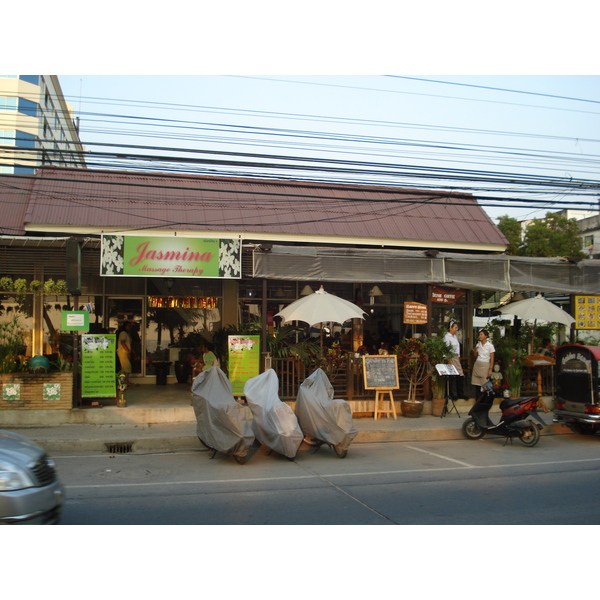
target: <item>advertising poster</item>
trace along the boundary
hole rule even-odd
[[[229,379],[233,388],[233,395],[238,396],[243,395],[246,381],[259,375],[260,367],[260,335],[233,335],[228,337]]]
[[[585,296],[575,296],[575,318],[576,320],[575,329],[600,329],[600,296],[587,295]]]
[[[116,398],[116,334],[83,334],[81,353],[82,369],[81,382],[83,398]]]

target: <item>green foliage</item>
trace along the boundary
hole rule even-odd
[[[423,343],[424,350],[427,355],[431,369],[432,379],[436,394],[435,397],[443,397],[445,384],[443,377],[438,375],[435,365],[440,364],[444,364],[455,355],[451,346],[447,344],[442,336],[432,336],[425,339]]]
[[[581,241],[579,228],[575,219],[570,219],[557,213],[548,212],[544,219],[534,219],[527,228],[523,239],[521,239],[521,225],[517,220],[506,215],[499,218],[498,228],[509,239],[509,245],[506,254],[534,257],[566,257],[580,259],[584,257]]]
[[[580,259],[584,256],[582,249],[577,221],[555,213],[547,213],[545,219],[536,219],[527,229],[525,237],[525,246],[523,254],[526,256],[539,257],[557,256],[572,257]]]
[[[504,215],[498,218],[498,227],[508,240],[509,244],[506,253],[510,255],[519,255],[522,242],[521,229],[521,225],[518,220],[507,215]]]
[[[14,314],[10,317],[0,322],[0,373],[8,373],[16,371],[20,369],[20,363],[18,359],[23,350],[24,342],[25,329],[21,323],[19,314]]]

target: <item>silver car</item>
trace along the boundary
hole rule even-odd
[[[60,519],[63,503],[63,487],[58,478],[55,464],[48,456],[45,451],[31,440],[22,435],[0,430],[0,524],[57,524]]]

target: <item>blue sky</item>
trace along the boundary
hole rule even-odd
[[[540,0],[508,0],[499,7],[470,0],[413,3],[374,0],[367,5],[339,0],[307,0],[300,5],[264,0],[249,4],[235,0],[225,3],[173,1],[166,6],[106,0],[102,12],[86,6],[61,10],[61,2],[39,6],[27,19],[27,43],[23,43],[23,28],[9,27],[3,33],[5,46],[20,49],[6,56],[7,72],[58,73],[65,94],[81,118],[81,135],[88,150],[97,142],[317,157],[420,167],[512,173],[520,176],[598,179],[600,97],[595,2],[573,0],[565,11]],[[507,213],[520,218],[544,215],[546,211],[577,196],[553,189],[547,194],[534,196],[546,202],[538,209],[485,208],[492,217]],[[23,7],[11,4],[3,10],[7,23],[23,18]],[[408,185],[449,183],[441,181],[397,177],[394,182]],[[171,126],[152,124],[146,118],[171,119]],[[522,197],[523,188],[507,190],[505,194]],[[269,132],[248,132],[247,127],[270,128]],[[281,129],[308,132],[301,136]],[[64,32],[50,38],[49,31]],[[130,115],[129,119],[109,115]]]
[[[437,75],[394,76],[377,75],[331,76],[244,75],[202,76],[158,76],[58,75],[63,91],[81,119],[81,136],[88,149],[96,142],[163,146],[169,148],[193,148],[365,161],[462,170],[481,170],[548,177],[598,179],[600,131],[600,76],[459,76]],[[552,192],[539,197],[548,202],[540,209],[485,208],[492,218],[505,214],[525,219],[555,209],[553,202],[569,200],[565,194]],[[268,133],[249,133],[248,127],[270,128]],[[420,185],[409,178],[395,178],[396,182]],[[332,135],[347,137],[333,141]],[[496,184],[493,194],[502,193]]]

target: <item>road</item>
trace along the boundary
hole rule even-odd
[[[218,454],[211,460],[206,450],[156,454],[54,456],[67,491],[63,524],[103,525],[108,524],[218,524],[405,525],[600,524],[600,438],[571,435],[543,435],[539,444],[530,449],[517,442],[505,446],[501,439],[353,444],[344,460],[337,457],[327,446],[316,450],[303,444],[293,462],[262,447],[253,447],[246,465],[238,465],[232,458]]]

